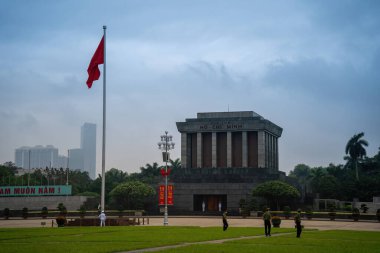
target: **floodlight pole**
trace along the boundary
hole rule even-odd
[[[170,142],[172,141],[172,136],[168,136],[168,131],[165,131],[165,135],[161,135],[161,142],[158,143],[158,148],[161,150],[165,151],[163,157],[163,158],[165,162],[165,197],[164,216],[164,226],[168,226],[168,167],[167,163],[169,158],[169,153],[167,152],[171,149],[174,149],[174,142]]]
[[[168,224],[168,205],[167,207],[168,201],[168,187],[167,189],[168,181],[167,167],[168,153],[168,139],[167,137],[168,131],[165,131],[165,143],[166,141],[165,150],[165,202],[164,219],[164,226],[167,226]]]

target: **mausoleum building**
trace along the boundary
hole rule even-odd
[[[249,201],[252,190],[257,184],[265,181],[278,179],[283,173],[279,172],[279,151],[278,140],[282,133],[282,128],[252,111],[238,111],[236,112],[214,112],[198,113],[196,118],[189,118],[182,122],[177,122],[177,127],[181,135],[181,157],[182,169],[177,171],[170,176],[170,180],[174,187],[174,205],[170,209],[181,213],[188,212],[219,212],[223,210],[237,211],[242,200]]]
[[[222,112],[198,113],[197,118],[193,119],[188,119],[184,122],[177,122],[177,126],[178,130],[181,134],[181,155],[182,167],[187,168],[226,168],[237,167],[244,168],[248,167],[255,168],[267,168],[273,170],[278,170],[278,139],[281,135],[283,129],[253,111],[241,111],[239,112]]]

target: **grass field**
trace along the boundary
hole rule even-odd
[[[230,228],[224,233],[220,227],[209,227],[205,228],[195,227],[139,227],[89,227],[75,228],[71,227],[61,228],[34,228],[12,229],[0,229],[0,252],[52,252],[56,253],[65,252],[89,252],[93,253],[102,252],[115,252],[177,244],[188,242],[206,241],[218,239],[259,235],[263,234],[263,228]],[[284,229],[273,229],[273,233],[293,233],[282,235],[278,237],[248,239],[226,242],[219,244],[211,244],[195,245],[162,251],[163,252],[236,252],[242,253],[249,252],[263,252],[267,253],[274,252],[332,252],[336,253],[345,252],[363,252],[380,253],[380,232],[334,231],[305,231],[300,239],[295,238],[294,229]]]
[[[222,244],[211,244],[195,245],[157,252],[173,253],[171,252],[192,253],[214,252],[223,253],[268,253],[380,253],[380,232],[346,231],[306,231],[299,240],[294,234],[268,238],[259,238],[226,242]]]

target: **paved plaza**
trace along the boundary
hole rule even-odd
[[[337,220],[335,221],[316,219],[310,220],[303,220],[302,223],[306,229],[331,230],[337,229],[342,230],[352,230],[375,231],[380,231],[380,222],[374,221],[358,221],[356,222],[348,220]],[[209,227],[222,226],[222,221],[221,217],[209,216],[211,217],[201,216],[190,216],[183,217],[179,216],[171,217],[169,215],[169,226],[192,226]],[[15,228],[38,227],[51,227],[53,219],[18,219],[0,220],[0,228]],[[230,217],[228,220],[230,227],[263,227],[263,221],[258,218],[246,218]],[[163,226],[163,217],[153,216],[155,217],[149,217],[149,224],[145,224],[144,226]],[[291,219],[287,220],[283,219],[281,225],[282,228],[294,228],[294,221]]]

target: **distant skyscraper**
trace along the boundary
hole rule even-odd
[[[80,148],[72,149],[69,150],[69,157],[58,155],[58,149],[51,145],[44,147],[40,145],[33,147],[20,147],[15,150],[15,166],[25,169],[45,169],[46,167],[51,168],[68,168],[71,170],[76,170],[87,171],[91,179],[96,179],[96,124],[90,123],[85,123],[81,128],[81,137]]]
[[[96,177],[96,124],[90,123],[84,123],[84,124],[81,128],[81,147],[83,154],[83,169],[89,173],[90,178],[95,179]]]
[[[55,167],[57,168],[61,168],[66,169],[68,165],[67,162],[68,162],[68,158],[65,156],[58,155],[57,162]]]
[[[46,147],[40,145],[33,147],[22,147],[15,150],[15,162],[16,166],[25,169],[35,169],[40,168],[44,169],[47,167],[56,167],[58,160],[58,149],[51,145],[47,145]]]
[[[68,166],[70,170],[79,170],[83,171],[84,167],[84,163],[83,150],[78,148],[79,149],[70,149],[69,152],[69,157],[68,162],[69,160],[69,166]]]

